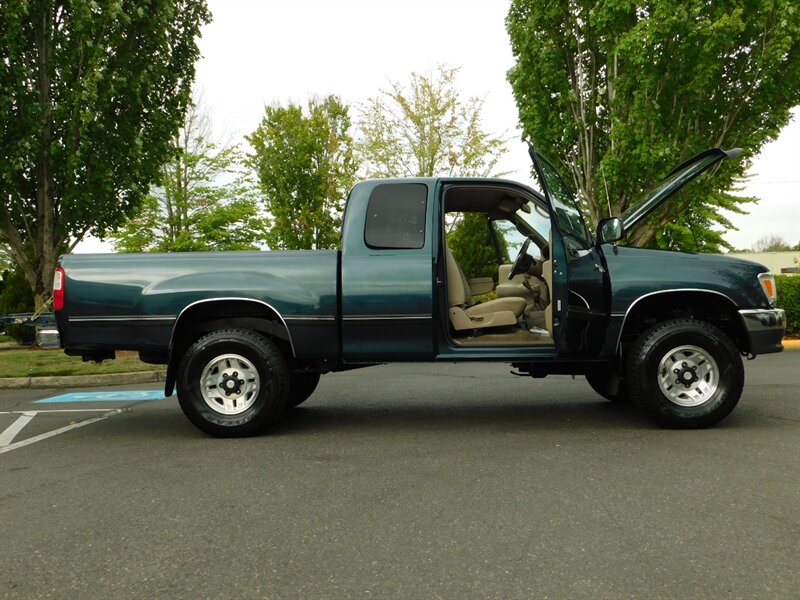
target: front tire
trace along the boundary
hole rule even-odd
[[[212,332],[198,339],[185,353],[178,368],[177,379],[177,392],[180,405],[187,418],[202,431],[217,437],[242,437],[256,434],[278,419],[286,406],[289,388],[289,371],[282,353],[270,339],[249,330],[230,329]]]
[[[628,354],[625,380],[629,397],[660,425],[672,428],[701,428],[713,426],[725,418],[737,406],[744,384],[744,370],[739,352],[728,336],[718,328],[708,323],[691,319],[673,319],[652,327],[641,335]]]

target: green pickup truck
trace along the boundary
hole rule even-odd
[[[513,181],[484,178],[429,178],[374,180],[358,183],[351,191],[345,212],[340,250],[98,255],[64,255],[55,274],[54,305],[61,345],[67,354],[97,361],[113,358],[117,349],[138,351],[143,362],[167,365],[166,396],[177,390],[180,406],[192,423],[213,436],[243,436],[258,433],[313,394],[321,374],[395,361],[498,361],[512,364],[517,373],[539,378],[551,374],[584,375],[595,392],[615,402],[634,401],[660,425],[679,428],[709,427],[724,419],[738,403],[744,384],[742,357],[781,351],[786,316],[776,305],[774,277],[761,264],[720,256],[671,252],[620,246],[626,232],[685,184],[739,151],[706,150],[675,169],[654,191],[619,217],[603,219],[592,234],[572,193],[551,162],[530,147],[540,191]],[[467,279],[447,243],[446,231],[457,219],[476,212],[485,223],[499,265],[497,278]],[[503,254],[505,248],[519,249],[513,261]],[[476,295],[493,299],[475,303]]]

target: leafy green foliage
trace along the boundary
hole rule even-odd
[[[478,98],[460,99],[456,86],[457,68],[440,66],[435,73],[426,75],[412,73],[408,86],[393,81],[390,89],[371,99],[362,107],[359,124],[361,135],[359,150],[368,177],[430,177],[438,175],[465,176],[489,176],[505,150],[503,139],[486,133],[481,126],[482,100]]]
[[[354,183],[357,168],[350,131],[351,122],[348,108],[335,96],[310,100],[306,112],[300,105],[268,106],[259,127],[247,138],[256,152],[249,161],[258,174],[261,191],[271,218],[271,228],[265,236],[271,249],[316,249],[338,247],[343,202]]]
[[[101,237],[134,213],[172,150],[170,142],[181,123],[189,98],[195,63],[199,53],[195,40],[201,25],[211,19],[204,0],[151,0],[145,4],[134,0],[108,0],[80,1],[42,0],[38,2],[3,2],[0,14],[0,136],[0,245],[21,268],[34,295],[37,308],[45,305],[51,291],[53,270],[59,253],[72,248],[89,232]]]
[[[494,245],[488,227],[487,216],[482,213],[464,213],[447,236],[446,242],[467,278],[490,277],[497,283],[499,265]],[[496,236],[504,261],[508,254],[507,246],[504,236],[498,232]],[[498,229],[497,224],[492,224],[496,233]]]
[[[14,264],[13,260],[9,254],[5,252],[0,247],[0,272],[5,271],[12,268]],[[2,285],[0,282],[0,290],[2,289]]]
[[[0,281],[0,314],[20,313],[31,312],[34,310],[34,300],[30,289],[27,285],[24,275],[18,267],[12,270],[5,270],[2,274],[2,281]]]
[[[789,109],[800,102],[800,9],[795,0],[735,0],[718,4],[695,0],[678,3],[662,0],[637,3],[620,0],[599,3],[586,0],[514,0],[506,22],[517,64],[508,73],[517,103],[524,134],[565,163],[594,223],[610,212],[619,215],[680,162],[709,147],[740,147],[745,150],[739,159],[724,162],[712,176],[702,176],[628,235],[630,244],[712,252],[728,246],[721,235],[732,226],[719,209],[742,212],[741,205],[751,200],[730,194],[763,144],[774,138],[790,117]]]
[[[211,130],[209,118],[195,102],[188,109],[183,127],[174,140],[174,153],[171,160],[161,168],[159,185],[145,199],[137,216],[125,223],[113,236],[117,251],[126,252],[159,251],[253,250],[266,240],[266,220],[259,216],[257,194],[249,171],[244,168],[244,155],[235,147],[221,147],[210,140]]]
[[[777,307],[785,309],[787,320],[787,334],[796,335],[800,334],[800,276],[796,275],[775,275],[776,288],[777,292]]]

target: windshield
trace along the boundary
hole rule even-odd
[[[572,237],[586,248],[592,247],[592,237],[586,225],[577,203],[575,196],[560,175],[557,169],[539,151],[535,150],[536,158],[544,179],[540,183],[555,208],[557,224],[562,234]]]
[[[511,234],[506,236],[507,242],[509,246],[509,251],[517,252],[524,242],[529,236],[534,237],[537,246],[541,248],[547,244],[551,225],[550,215],[548,210],[537,202],[529,199],[528,203],[516,211],[516,227]]]

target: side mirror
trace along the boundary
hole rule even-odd
[[[624,239],[625,235],[625,231],[622,220],[617,217],[609,217],[601,220],[598,225],[597,232],[597,241],[598,245],[609,242],[615,242]]]

